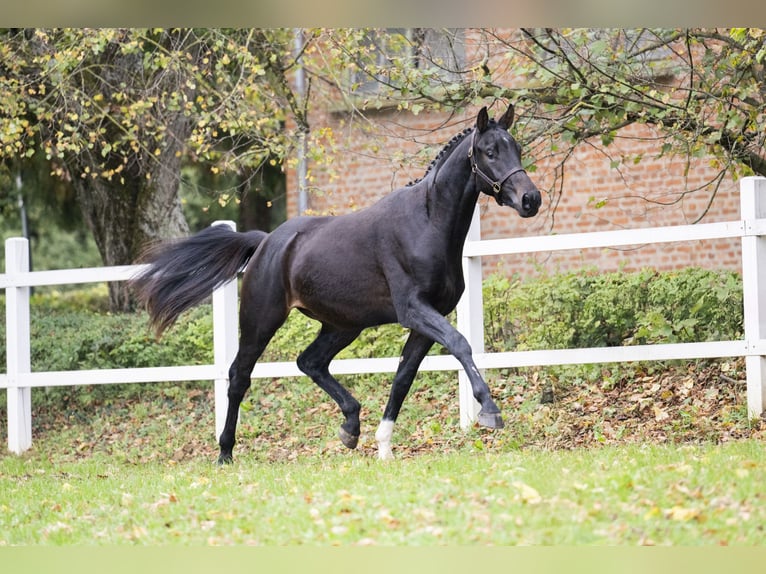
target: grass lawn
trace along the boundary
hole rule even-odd
[[[527,450],[495,453],[466,448],[443,455],[436,453],[385,463],[359,453],[340,453],[272,463],[241,456],[233,466],[218,468],[208,460],[130,464],[103,453],[66,463],[55,463],[42,453],[0,459],[0,544],[99,545],[107,544],[276,545],[429,545],[456,544],[507,545],[760,545],[766,538],[766,494],[766,450],[759,441],[745,440],[722,445],[634,446],[565,451]]]
[[[217,468],[210,384],[206,383],[35,390],[33,413],[33,449],[20,456],[0,452],[0,545],[169,545],[180,546],[245,545],[367,546],[506,545],[629,546],[650,545],[761,546],[766,539],[766,420],[746,420],[740,370],[725,363],[646,372],[628,370],[619,381],[605,372],[602,383],[579,382],[555,390],[554,402],[541,401],[551,382],[533,372],[528,376],[495,374],[491,384],[506,419],[505,430],[460,429],[452,378],[427,377],[412,391],[393,436],[396,461],[378,462],[373,436],[389,387],[375,377],[350,381],[364,405],[359,448],[347,451],[335,436],[342,417],[335,406],[308,380],[277,380],[255,385],[242,410],[234,465]]]

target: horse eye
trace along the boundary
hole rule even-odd
[[[492,158],[494,157],[494,151],[492,150],[487,150],[486,152],[486,156],[491,159]]]

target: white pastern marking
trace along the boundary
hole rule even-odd
[[[393,459],[393,454],[391,446],[391,442],[394,425],[394,421],[388,420],[382,420],[375,434],[375,438],[378,444],[378,458],[381,460],[389,460]]]

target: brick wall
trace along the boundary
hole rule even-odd
[[[687,224],[701,219],[705,223],[739,218],[738,183],[726,176],[717,188],[709,183],[719,173],[708,158],[657,158],[659,145],[650,128],[643,126],[631,126],[622,130],[610,146],[603,148],[599,142],[580,146],[566,164],[562,179],[556,177],[557,156],[541,161],[536,172],[529,174],[543,192],[543,208],[534,219],[520,219],[512,209],[498,207],[491,198],[481,197],[483,239]],[[310,166],[309,209],[314,214],[338,214],[362,208],[424,173],[428,163],[451,137],[472,124],[477,109],[464,116],[452,117],[442,113],[422,113],[415,115],[405,110],[386,109],[369,114],[364,121],[345,113],[327,113],[310,118],[314,127],[331,128],[337,148],[328,167]],[[546,253],[483,259],[486,272],[497,268],[527,276],[539,273],[594,267],[604,270],[652,268],[669,269],[694,265],[709,268],[740,269],[740,248],[738,239]],[[289,193],[288,216],[296,215],[296,193]],[[538,158],[550,157],[551,149],[524,150]],[[295,171],[287,173],[288,191],[297,189]],[[643,159],[635,164],[632,159],[640,155]],[[499,115],[503,110],[497,107],[492,113]]]

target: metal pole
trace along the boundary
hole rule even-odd
[[[17,200],[17,204],[19,209],[21,222],[22,236],[29,241],[30,237],[28,218],[22,190],[22,179],[20,174],[16,174]],[[31,246],[28,250],[29,271],[33,270]]]
[[[297,152],[298,156],[297,176],[298,180],[298,214],[303,215],[308,207],[308,201],[306,185],[307,179],[306,150],[306,134],[302,130],[299,134],[299,139]],[[299,62],[296,69],[295,82],[296,92],[302,104],[306,95],[305,78],[305,70]],[[301,28],[294,28],[294,52],[296,59],[300,54],[304,45],[303,33]]]

